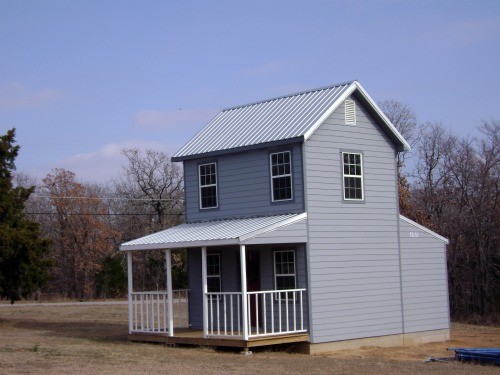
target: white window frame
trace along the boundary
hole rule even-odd
[[[199,205],[200,209],[211,209],[218,208],[218,185],[217,187],[218,178],[217,163],[215,162],[211,162],[209,163],[199,164],[198,166],[199,188]],[[215,184],[210,184],[202,185],[201,177],[201,167],[213,164],[215,168]],[[202,206],[202,188],[212,187],[215,186],[215,194],[216,204],[215,206],[205,207]]]
[[[291,151],[287,150],[288,151],[282,151],[270,153],[269,157],[269,161],[271,181],[271,196],[272,202],[280,202],[293,200],[293,185],[292,162],[292,156]],[[273,155],[285,154],[287,153],[289,154],[290,174],[284,174],[273,176],[273,166],[272,159]],[[273,182],[275,178],[281,178],[284,177],[290,177],[290,198],[282,199],[275,199],[274,194],[274,186]]]
[[[296,289],[297,284],[296,259],[296,251],[292,249],[287,249],[289,250],[277,250],[273,252],[274,277],[274,280],[275,290],[281,290],[279,289],[278,288],[278,277],[289,277],[293,276],[294,284],[293,288],[289,288],[292,289]],[[282,274],[278,274],[277,271],[276,253],[292,253],[293,255],[293,273]],[[283,295],[281,299],[284,299]],[[276,294],[277,298],[278,294]]]
[[[364,177],[363,158],[363,154],[359,152],[350,152],[346,151],[341,153],[341,159],[342,177],[343,199],[346,201],[364,201],[365,197],[364,192]],[[360,179],[361,185],[361,198],[346,198],[346,193],[345,178],[355,178]],[[360,159],[360,175],[354,174],[355,175],[345,173],[344,155],[359,155]]]
[[[208,279],[218,279],[219,281],[218,286],[219,284],[219,290],[217,291],[208,291],[208,293],[220,293],[222,290],[221,269],[221,257],[219,253],[210,253],[206,255],[207,257],[207,287],[208,285]],[[209,258],[213,258],[211,257],[216,257],[217,259],[218,270],[218,274],[210,274],[209,271],[209,265],[210,263]]]

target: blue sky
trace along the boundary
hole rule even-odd
[[[103,182],[120,173],[124,160],[119,152],[125,147],[153,148],[173,153],[188,140],[222,108],[340,82],[357,79],[375,100],[396,99],[412,106],[420,122],[439,121],[461,135],[476,134],[475,128],[481,120],[500,119],[500,1],[432,1],[420,0],[284,1],[278,0],[256,1],[34,1],[0,0],[0,134],[13,127],[17,127],[17,139],[22,148],[17,161],[18,170],[42,178],[54,167],[70,168],[81,180]]]

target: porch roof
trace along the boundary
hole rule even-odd
[[[306,220],[308,214],[302,213],[300,214],[291,214],[235,219],[217,220],[205,222],[188,223],[177,226],[121,244],[120,250],[124,251],[131,250],[143,250],[166,249],[208,246],[233,245],[243,244],[263,234],[271,232],[286,226]]]

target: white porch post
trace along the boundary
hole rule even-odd
[[[208,290],[207,283],[207,257],[206,248],[205,245],[202,249],[202,283],[203,317],[203,329],[205,339],[208,335],[208,307],[207,294]]]
[[[132,333],[133,327],[133,304],[132,300],[133,286],[133,281],[132,258],[132,251],[127,251],[127,264],[128,286],[128,310],[129,322],[129,333]]]
[[[240,245],[240,264],[241,270],[242,304],[242,313],[243,335],[243,340],[248,340],[248,319],[247,296],[247,289],[246,266],[246,262],[245,245]]]
[[[171,255],[171,249],[165,250],[166,266],[167,289],[167,293],[168,299],[167,298],[168,308],[168,336],[172,337],[174,334],[173,311],[173,300],[172,279]]]

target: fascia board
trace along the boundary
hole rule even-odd
[[[298,222],[307,218],[307,213],[303,213],[290,218],[268,226],[239,237],[239,243],[243,243],[262,234],[272,231],[278,228]]]
[[[357,88],[363,97],[365,98],[375,111],[378,114],[389,129],[403,145],[405,151],[410,151],[411,147],[404,138],[387,117],[376,103],[369,95],[364,89],[358,81],[352,82]]]
[[[307,141],[312,135],[319,127],[338,107],[342,103],[352,94],[357,87],[355,86],[356,81],[354,81],[346,90],[325,112],[309,129],[304,135],[304,141]]]
[[[446,238],[434,232],[428,228],[427,228],[404,216],[400,214],[399,216],[401,220],[421,230],[426,233],[443,242],[448,245],[450,241]]]
[[[121,245],[119,248],[120,251],[130,251],[151,250],[168,249],[187,248],[207,246],[214,246],[235,245],[239,244],[238,239],[234,238],[228,239],[208,240],[194,241],[172,242],[149,244],[125,245]]]

